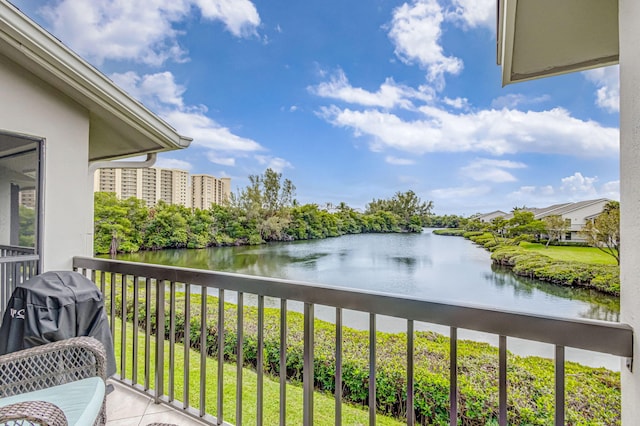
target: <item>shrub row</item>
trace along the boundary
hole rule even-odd
[[[516,246],[510,246],[502,245],[493,252],[491,256],[494,263],[504,266],[511,267],[516,274],[560,285],[577,286],[595,289],[604,293],[619,296],[620,290],[619,268],[614,265],[595,265],[578,262],[556,260],[542,254],[529,251]]]
[[[432,232],[437,235],[452,236],[461,236],[466,232],[468,232],[463,229],[453,228],[447,228],[443,229],[437,229]]]
[[[492,252],[491,258],[493,263],[511,268],[515,274],[563,286],[576,286],[595,289],[601,292],[619,297],[620,287],[619,268],[614,265],[598,265],[553,259],[545,255],[523,249],[518,246],[521,239],[497,239],[490,232],[474,231],[466,231],[459,229],[448,229],[440,235],[462,236]],[[563,245],[581,245],[577,243],[567,243]]]
[[[458,347],[458,391],[459,422],[463,425],[497,424],[498,410],[498,368],[497,349],[487,344],[460,340]],[[433,332],[416,332],[414,345],[415,373],[415,407],[418,424],[447,425],[449,420],[449,339]],[[552,361],[537,357],[521,357],[508,353],[509,424],[544,425],[553,423],[554,409],[554,377]],[[620,424],[620,397],[619,374],[605,369],[595,369],[568,362],[566,366],[566,417],[569,424]],[[400,418],[406,417],[406,334],[377,332],[376,400],[378,412]],[[343,397],[345,402],[361,405],[367,405],[369,380],[369,333],[344,327],[343,332]],[[316,390],[333,392],[335,388],[335,325],[316,319],[314,373]],[[303,315],[288,311],[287,328],[287,376],[292,383],[301,382],[303,367]],[[264,316],[264,371],[275,376],[279,375],[280,321],[279,309],[266,308]],[[243,365],[257,367],[257,308],[244,307]],[[224,359],[235,362],[237,358],[236,304],[225,304]],[[218,301],[216,297],[208,297],[206,353],[217,357],[219,331],[217,320]],[[195,294],[192,298],[188,342],[194,350],[200,350],[200,296]],[[175,318],[176,341],[184,343],[184,294],[177,294]],[[145,325],[144,303],[138,305],[141,328]],[[156,313],[153,305],[150,314],[153,332],[156,327]],[[129,303],[127,319],[132,322],[133,304]],[[168,320],[164,333],[167,340],[170,333]],[[168,303],[164,310],[169,315]]]

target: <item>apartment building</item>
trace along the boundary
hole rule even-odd
[[[206,209],[210,208],[211,204],[223,204],[229,199],[230,193],[230,178],[217,178],[213,176],[204,174],[191,175],[191,205],[193,208]]]
[[[97,170],[94,176],[94,191],[111,192],[115,193],[118,198],[123,199],[134,197],[141,199],[150,207],[154,206],[161,200],[169,204],[176,204],[190,207],[189,173],[183,170],[152,167],[150,168],[106,168]]]

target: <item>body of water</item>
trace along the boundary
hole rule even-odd
[[[515,276],[510,271],[492,265],[489,252],[460,237],[439,236],[426,229],[422,234],[365,234],[318,240],[250,246],[213,248],[194,250],[168,250],[119,255],[118,259],[124,260],[222,271],[295,280],[411,296],[415,298],[454,303],[462,303],[515,311],[572,318],[587,318],[611,321],[619,321],[619,298],[600,294],[594,291],[557,286]],[[567,350],[567,358],[591,365],[619,369],[619,358],[575,350]],[[529,354],[553,357],[553,346],[509,339],[509,349],[523,355]],[[368,315],[350,311],[344,315],[345,325],[363,329],[368,328]],[[379,329],[385,331],[406,331],[406,321],[382,317],[378,322]],[[497,344],[497,337],[474,332],[460,331],[459,336]],[[316,312],[320,318],[332,321],[335,309],[317,307]],[[419,328],[448,333],[446,328],[423,324]],[[292,309],[301,310],[301,306],[290,302]]]

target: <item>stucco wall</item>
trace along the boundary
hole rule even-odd
[[[43,259],[43,271],[52,270],[70,269],[73,255],[92,255],[92,233],[93,223],[92,181],[88,171],[88,153],[89,119],[87,110],[33,76],[4,57],[0,56],[0,130],[30,135],[45,139],[45,173],[44,204],[45,213]]]
[[[640,184],[640,132],[640,58],[638,40],[640,40],[640,3],[636,0],[619,0],[620,47],[620,139],[621,225],[621,321],[630,324],[634,330],[634,348],[635,360],[632,373],[624,365],[621,369],[622,385],[622,425],[637,425],[640,421],[640,340],[637,335],[640,328]]]

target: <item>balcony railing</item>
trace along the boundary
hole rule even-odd
[[[0,324],[4,314],[4,310],[13,291],[18,284],[23,282],[35,275],[39,273],[39,255],[35,254],[35,250],[31,248],[12,246],[0,246]]]
[[[236,367],[235,424],[243,424],[243,356],[245,333],[245,303],[249,294],[257,300],[256,366],[265,365],[265,298],[280,299],[279,375],[280,391],[279,401],[280,425],[285,424],[287,405],[287,328],[287,301],[301,302],[303,306],[303,341],[302,396],[303,424],[314,424],[314,308],[319,305],[335,308],[335,425],[341,425],[343,346],[343,309],[367,312],[369,319],[369,344],[368,414],[370,426],[376,423],[376,388],[377,356],[376,319],[382,315],[406,320],[406,424],[415,425],[415,322],[445,325],[450,329],[449,392],[449,417],[451,425],[457,425],[459,409],[458,378],[458,329],[476,330],[499,336],[498,361],[498,425],[508,425],[507,336],[555,345],[555,425],[565,425],[565,347],[577,348],[630,358],[632,354],[632,330],[628,325],[598,321],[566,319],[413,299],[405,297],[283,280],[209,271],[118,261],[76,257],[73,262],[74,269],[93,279],[105,293],[113,333],[121,345],[119,376],[121,381],[154,397],[157,403],[165,403],[211,424],[225,424],[224,394],[225,328],[233,325],[225,322],[225,295],[234,295],[238,318],[234,318],[236,338],[234,345]],[[205,407],[208,396],[206,363],[207,351],[200,350],[198,395],[190,394],[190,344],[184,344],[182,358],[185,372],[181,380],[175,375],[176,341],[182,336],[190,336],[192,319],[200,317],[200,348],[206,348],[209,331],[206,327],[207,301],[210,293],[218,296],[217,325],[217,385],[215,413],[207,413]],[[256,407],[251,407],[260,426],[266,402],[263,393],[263,368],[256,368]],[[144,324],[143,330],[115,320],[117,315],[132,320],[133,324]],[[176,311],[184,312],[184,324],[178,325]],[[178,285],[185,297],[177,304],[176,289]],[[169,330],[167,343],[163,334],[153,333],[157,330]],[[201,307],[192,306],[191,299],[199,298]],[[144,343],[140,343],[139,333],[144,333]],[[168,366],[168,371],[158,368],[152,366]],[[155,318],[150,317],[155,305]],[[144,369],[138,364],[143,358]]]

